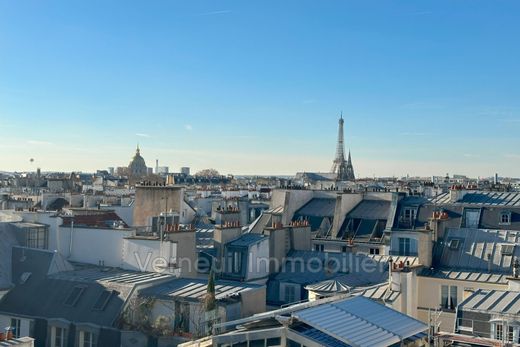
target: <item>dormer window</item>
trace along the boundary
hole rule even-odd
[[[503,256],[507,255],[508,256],[512,256],[514,252],[514,244],[504,244],[502,245],[501,246],[501,252]]]
[[[511,223],[511,212],[507,211],[504,211],[500,213],[500,220],[499,224],[504,225],[510,225]]]
[[[460,240],[458,239],[451,239],[448,243],[448,247],[452,250],[458,250],[460,246]]]
[[[412,208],[405,208],[403,212],[403,216],[406,221],[410,221],[411,222],[415,220],[416,213],[416,209]]]

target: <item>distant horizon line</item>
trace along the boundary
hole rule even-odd
[[[223,173],[219,172],[221,176],[248,177],[267,177],[290,178],[295,178],[298,174],[303,173],[326,174],[331,174],[330,172],[324,171],[299,171],[294,174],[245,174]],[[379,179],[399,179],[404,178],[413,179],[415,178],[420,179],[436,177],[437,178],[443,178],[447,175],[411,175],[408,174],[404,175],[394,175],[368,176],[356,178],[355,181]],[[78,170],[74,171],[52,170],[41,171],[41,173],[48,174],[69,174],[73,173],[80,174],[95,174],[99,171],[109,171],[105,169],[98,169],[95,171],[88,171]],[[453,174],[448,178],[453,179],[463,178],[483,180],[490,179],[494,179],[495,175],[487,176],[471,176],[459,174]],[[36,171],[27,170],[23,171],[14,171],[0,170],[0,174],[19,174],[36,173]],[[506,176],[500,176],[499,174],[498,179],[511,179],[520,180],[520,177]],[[170,172],[168,174],[179,174],[182,172]],[[190,176],[196,176],[196,172],[195,174],[190,174]]]

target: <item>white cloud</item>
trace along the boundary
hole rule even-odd
[[[141,137],[145,137],[147,138],[151,136],[149,134],[141,133],[137,133],[134,135]]]
[[[209,16],[216,15],[227,14],[233,12],[230,10],[215,10],[217,11],[213,11],[196,14],[199,16]]]
[[[185,128],[187,131],[192,131],[193,127],[191,126],[193,125],[187,124],[186,123]]]
[[[34,145],[52,145],[52,143],[48,141],[34,140],[30,140],[26,142],[29,144]]]

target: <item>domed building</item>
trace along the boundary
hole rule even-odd
[[[139,146],[137,146],[136,153],[135,155],[129,164],[128,168],[128,172],[130,176],[135,177],[139,177],[146,176],[147,174],[147,166],[146,166],[144,158],[140,155],[140,151]]]

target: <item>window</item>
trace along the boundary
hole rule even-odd
[[[478,209],[466,209],[465,212],[465,227],[468,228],[478,228],[479,224],[480,214],[480,210]]]
[[[75,286],[72,290],[67,298],[64,303],[67,306],[71,306],[71,307],[75,306],[79,299],[85,288],[86,287],[80,286]]]
[[[496,324],[495,327],[495,339],[501,341],[503,341],[503,325],[501,324]]]
[[[93,307],[93,310],[97,310],[101,311],[104,310],[110,299],[113,293],[112,291],[106,291],[106,290],[101,293]]]
[[[241,253],[236,251],[232,253],[232,272],[239,274],[241,271],[242,264],[241,261]]]
[[[370,254],[373,255],[379,255],[380,253],[380,252],[379,248],[370,248]]]
[[[67,345],[67,330],[66,328],[56,327],[52,327],[51,334],[51,347],[66,347]]]
[[[405,256],[409,256],[411,252],[410,251],[410,239],[408,238],[399,238],[399,255]]]
[[[27,229],[26,238],[26,246],[30,248],[45,249],[47,248],[47,245],[48,233],[46,228],[29,228]]]
[[[460,246],[460,240],[458,239],[451,239],[448,244],[449,248],[452,250],[458,250]]]
[[[504,244],[502,245],[501,246],[501,253],[504,257],[504,255],[512,256],[514,252],[514,245],[512,244]]]
[[[95,333],[85,331],[81,331],[80,334],[80,340],[79,347],[96,347],[97,345],[97,337]]]
[[[441,287],[441,308],[449,310],[455,310],[455,309],[457,305],[457,286],[453,286],[443,285]]]
[[[316,244],[315,247],[315,251],[322,251],[323,253],[324,249],[324,245],[322,244]]]
[[[405,208],[403,214],[404,219],[405,221],[410,223],[414,221],[415,219],[416,213],[416,209],[409,208]]]
[[[348,252],[347,251],[347,246],[342,246],[341,251],[344,253]]]
[[[21,337],[20,334],[21,320],[16,318],[11,318],[10,322],[10,326],[12,329],[14,338],[19,338]]]
[[[417,247],[418,243],[416,239],[407,237],[393,237],[391,243],[391,255],[408,256],[417,256]]]
[[[249,347],[265,347],[265,340],[261,340],[257,339],[255,340],[250,340],[249,343]]]
[[[286,285],[285,288],[285,295],[284,299],[286,303],[292,303],[296,301],[296,287],[292,285]]]
[[[500,220],[499,224],[511,225],[511,213],[509,212],[502,212],[500,215]]]

